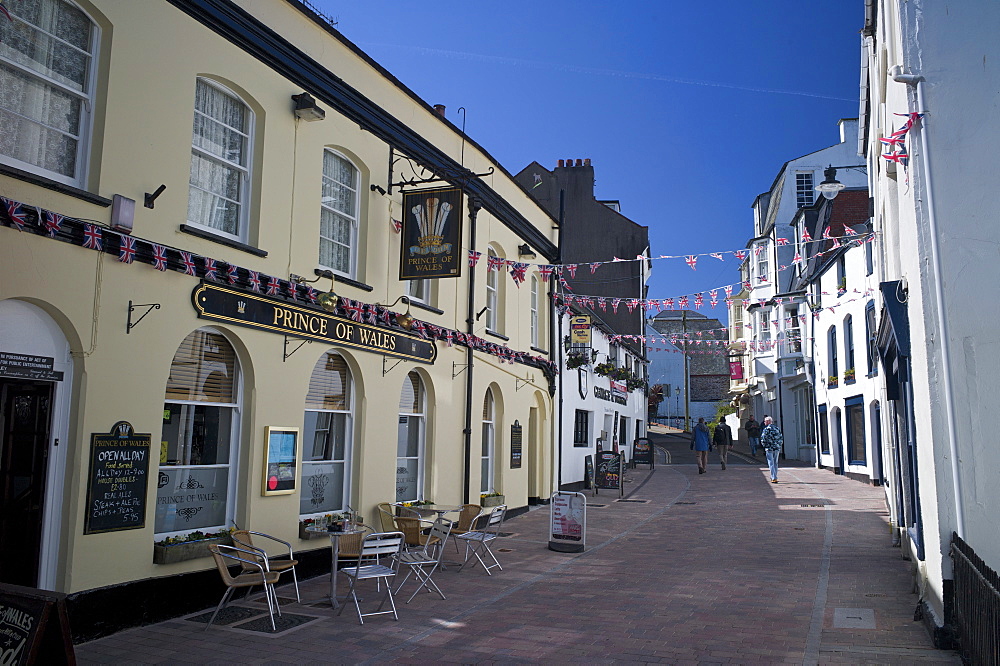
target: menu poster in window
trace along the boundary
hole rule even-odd
[[[265,431],[265,448],[264,481],[262,494],[268,496],[294,493],[296,489],[296,477],[298,457],[298,439],[299,429],[295,427],[284,427],[266,426]]]
[[[114,424],[110,433],[95,433],[91,434],[90,467],[88,478],[84,534],[144,528],[145,524],[146,502],[151,434],[137,434],[129,422],[121,421]]]
[[[516,419],[514,423],[511,427],[510,469],[514,469],[521,468],[522,464],[522,448],[523,428]]]

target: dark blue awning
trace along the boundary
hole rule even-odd
[[[880,283],[879,287],[882,293],[884,305],[878,335],[878,344],[880,352],[884,358],[890,343],[894,343],[898,356],[910,357],[910,338],[906,300],[906,294],[901,281],[889,281]]]

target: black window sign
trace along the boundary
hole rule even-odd
[[[64,594],[9,584],[0,584],[0,664],[6,665],[47,664],[76,664]]]
[[[623,476],[623,455],[611,451],[601,451],[597,453],[596,474],[596,489],[618,489],[621,495]]]
[[[653,448],[652,441],[648,438],[642,437],[636,439],[633,444],[633,451],[632,460],[633,464],[648,464],[652,470],[654,467],[654,463]]]
[[[84,534],[143,528],[145,523],[147,485],[151,434],[136,434],[129,422],[121,421],[114,425],[110,434],[92,433],[91,438],[90,470],[88,481]]]
[[[403,198],[403,216],[400,270],[400,280],[456,277],[460,277],[462,264],[461,239],[463,202],[462,191],[457,188],[405,192]]]
[[[62,381],[64,372],[60,371],[54,371],[54,358],[4,352],[0,352],[0,376],[5,377],[19,378],[46,381]]]
[[[196,287],[192,295],[198,317],[305,339],[315,340],[337,346],[354,348],[422,363],[433,364],[436,356],[436,348],[433,340],[426,340],[373,324],[358,322],[311,307],[299,306],[263,295],[205,282]]]
[[[516,419],[514,423],[511,427],[511,448],[510,453],[511,457],[510,464],[511,469],[521,468],[522,464],[522,446],[523,428]]]

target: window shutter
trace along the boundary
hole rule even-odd
[[[172,362],[165,395],[166,400],[179,400],[218,403],[235,403],[236,356],[232,346],[222,335],[199,329],[188,335],[179,347]]]
[[[401,393],[399,408],[399,414],[417,414],[422,413],[421,381],[417,372],[410,372],[404,381]]]
[[[327,410],[349,410],[350,372],[343,357],[333,353],[326,353],[318,361],[311,376],[309,390],[306,399],[306,409]]]

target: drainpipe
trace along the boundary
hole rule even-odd
[[[927,221],[929,233],[932,266],[934,273],[933,287],[938,324],[938,333],[941,343],[942,388],[944,395],[945,415],[948,431],[948,446],[954,495],[955,521],[955,532],[960,538],[964,538],[964,514],[961,478],[958,457],[958,441],[953,392],[949,346],[949,325],[945,310],[939,242],[939,234],[933,197],[932,176],[930,166],[928,139],[924,118],[914,125],[920,137],[920,147]],[[904,74],[901,66],[896,66],[889,72],[893,80],[915,88],[917,113],[925,114],[924,93],[924,76],[917,74]]]
[[[562,323],[561,315],[558,314],[554,297],[556,280],[554,275],[550,282],[550,311],[558,323],[558,328],[550,326],[550,335],[556,335],[555,339],[550,342],[550,349],[556,353],[556,359],[560,372],[557,378],[558,404],[558,420],[556,426],[557,440],[556,447],[557,451],[556,470],[556,492],[562,488],[563,435],[564,431],[563,410],[565,379],[561,374],[564,358]],[[559,210],[558,250],[557,264],[562,262],[562,248],[565,207],[565,190],[560,189]]]
[[[472,441],[471,443],[473,404],[473,379],[474,351],[470,343],[467,348],[465,426],[463,431],[464,437],[464,503],[471,503],[471,461]],[[467,334],[474,335],[475,313],[475,271],[469,270],[469,288],[467,308]],[[482,202],[478,198],[472,198],[469,203],[470,233],[469,248],[476,248],[476,223],[478,213],[482,206]]]

